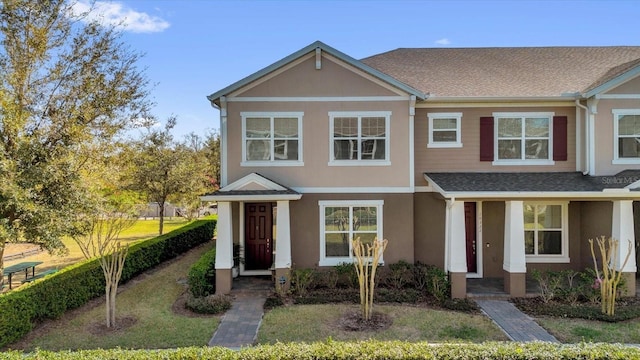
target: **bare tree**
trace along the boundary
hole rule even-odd
[[[106,326],[110,328],[116,325],[116,300],[117,290],[126,258],[128,254],[128,245],[123,245],[119,240],[120,232],[134,225],[137,219],[132,206],[119,205],[111,207],[109,211],[100,211],[93,216],[85,219],[88,230],[85,235],[74,236],[73,238],[80,248],[85,258],[90,259],[97,258],[100,263],[105,279],[106,311]]]

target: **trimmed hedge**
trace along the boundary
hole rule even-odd
[[[508,343],[492,342],[481,344],[431,344],[424,342],[411,343],[398,341],[382,342],[373,340],[358,342],[338,342],[329,340],[321,343],[282,343],[245,348],[237,351],[219,347],[209,347],[154,350],[125,350],[121,349],[50,352],[39,350],[33,353],[11,352],[3,353],[0,357],[11,360],[16,359],[24,360],[33,359],[45,360],[52,359],[86,360],[91,359],[128,359],[132,360],[149,359],[219,359],[223,360],[242,359],[258,360],[263,359],[331,359],[335,360],[350,359],[465,359],[469,360],[512,359],[520,360],[531,359],[554,359],[629,360],[640,359],[640,349],[617,344],[604,344],[588,343],[568,345],[536,342],[528,343]]]
[[[212,248],[200,257],[191,267],[188,274],[188,280],[189,290],[194,297],[205,297],[215,293],[215,278],[216,272],[215,267],[216,249]]]
[[[68,267],[48,277],[44,280],[25,285],[13,291],[0,295],[0,348],[19,340],[33,328],[34,324],[44,320],[58,318],[67,311],[81,306],[105,293],[105,279],[97,259],[85,261]],[[124,267],[120,284],[124,283],[137,275],[212,239],[216,223],[213,219],[206,221],[198,221],[168,233],[131,246]]]

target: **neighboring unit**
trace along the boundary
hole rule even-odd
[[[604,235],[620,239],[619,260],[631,251],[631,259],[623,269],[629,294],[635,294],[636,262],[634,208],[640,195],[640,47],[577,47],[421,49],[398,49],[358,61],[322,42],[316,42],[253,74],[207,97],[221,114],[221,190],[201,198],[218,204],[216,275],[218,293],[230,292],[234,243],[244,250],[240,275],[275,274],[276,282],[288,283],[291,268],[327,267],[354,260],[349,239],[357,237],[369,242],[376,238],[389,240],[383,263],[419,261],[440,266],[449,273],[452,283],[452,297],[466,297],[466,278],[504,277],[505,291],[515,297],[525,295],[525,275],[533,269],[582,269],[593,266],[588,239]]]

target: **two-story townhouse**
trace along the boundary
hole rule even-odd
[[[629,251],[633,254],[622,270],[632,280],[636,272],[633,204],[640,196],[635,190],[640,172],[640,47],[479,48],[475,49],[400,49],[358,60],[318,41],[207,97],[221,111],[221,190],[202,199],[218,201],[217,291],[228,292],[232,287],[233,245],[238,243],[244,251],[241,275],[276,273],[276,281],[287,285],[291,267],[326,267],[353,260],[349,240],[356,237],[369,241],[384,238],[390,240],[383,262],[420,261],[441,266],[451,275],[453,297],[465,297],[467,277],[504,277],[505,291],[513,296],[524,296],[526,273],[536,268],[581,270],[593,264],[587,239],[607,234],[621,240],[620,258]],[[627,282],[629,292],[635,293],[635,280]]]

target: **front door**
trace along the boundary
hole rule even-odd
[[[273,244],[272,227],[273,220],[271,203],[247,203],[245,206],[245,247],[244,270],[264,270],[269,269],[272,265],[273,259],[272,248]]]
[[[466,252],[467,268],[469,273],[477,273],[477,255],[476,228],[476,202],[464,202],[465,214],[465,223],[466,245]]]

